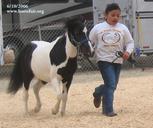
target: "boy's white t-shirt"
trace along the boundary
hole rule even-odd
[[[116,52],[118,51],[122,51],[122,52],[126,51],[130,54],[131,54],[134,48],[134,41],[128,29],[124,24],[118,23],[115,25],[114,26],[110,25],[105,21],[106,22],[100,23],[94,26],[92,30],[90,31],[89,38],[95,47],[95,54],[97,62],[99,61],[103,61],[112,62],[116,57]],[[122,58],[118,58],[114,63],[123,63],[123,59]]]

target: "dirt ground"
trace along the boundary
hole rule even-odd
[[[101,114],[101,108],[94,108],[93,104],[93,100],[92,93],[94,89],[97,85],[101,84],[101,77],[98,71],[93,72],[79,73],[75,74],[73,82],[71,87],[69,93],[66,111],[66,115],[62,118],[60,114],[54,115],[51,114],[51,109],[55,103],[55,95],[50,87],[44,87],[40,92],[42,103],[42,108],[40,112],[36,114],[31,112],[29,116],[24,115],[24,109],[22,97],[22,89],[13,97],[9,95],[5,92],[8,81],[6,78],[0,79],[0,128],[153,128],[153,69],[146,69],[143,71],[139,69],[130,70],[122,70],[120,80],[115,95],[115,101],[114,106],[115,110],[119,115],[115,117],[107,117]],[[30,90],[29,97],[29,107],[30,111],[34,108],[35,104],[35,100],[34,95],[31,88]]]

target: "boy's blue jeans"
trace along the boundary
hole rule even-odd
[[[114,112],[113,111],[113,104],[114,96],[114,92],[117,86],[119,78],[121,68],[121,64],[112,63],[103,61],[99,61],[98,64],[98,66],[100,70],[102,77],[104,81],[104,85],[100,85],[99,87],[95,88],[95,92],[94,92],[96,96],[103,96],[103,107],[104,107],[103,109],[104,113]]]

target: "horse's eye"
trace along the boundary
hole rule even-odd
[[[80,31],[76,32],[76,35],[81,35],[82,33],[83,32]]]

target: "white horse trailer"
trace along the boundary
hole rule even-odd
[[[118,3],[121,8],[122,12],[122,16],[121,21],[122,22],[127,25],[135,41],[135,48],[140,50],[141,53],[146,54],[148,55],[153,53],[153,0],[93,0],[93,10],[94,20],[94,24],[96,24],[103,21],[103,15],[106,5],[113,2]]]

